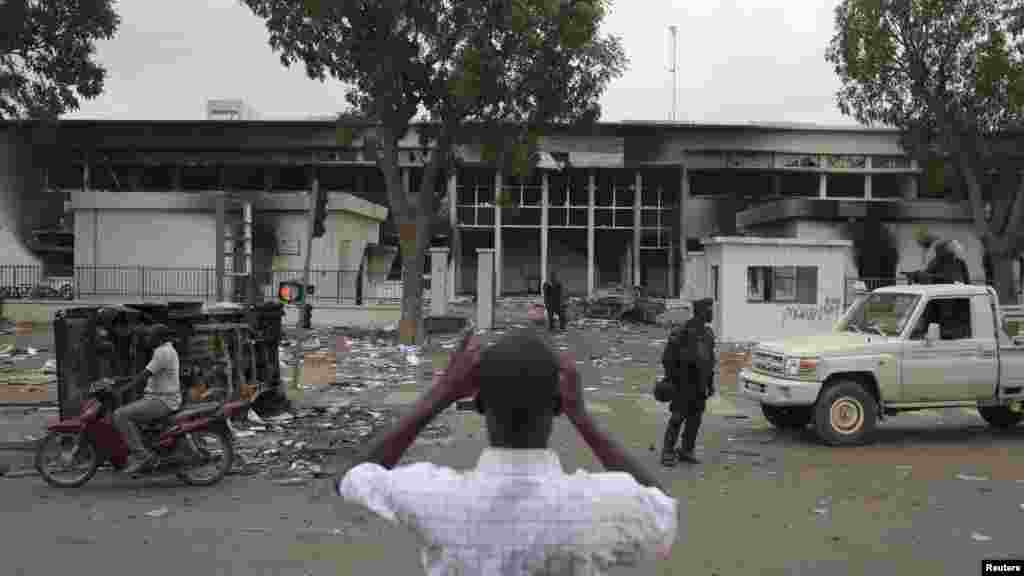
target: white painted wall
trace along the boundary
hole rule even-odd
[[[214,214],[199,212],[171,212],[152,210],[100,210],[81,210],[75,217],[75,245],[76,283],[81,291],[154,296],[215,293],[215,274],[195,270],[199,268],[213,269],[215,265],[216,227]]]
[[[216,216],[209,199],[178,193],[130,193],[89,192],[75,195],[75,266],[98,266],[100,270],[79,272],[78,284],[84,290],[160,296],[178,294],[201,295],[207,293],[215,294],[215,268],[219,250],[216,235]],[[359,267],[368,244],[379,242],[380,215],[369,216],[336,208],[335,204],[344,204],[347,195],[332,195],[325,236],[313,241],[311,267],[316,272],[311,279],[320,297],[342,300],[355,298]],[[274,257],[273,269],[295,271],[300,278],[305,259],[308,218],[306,213],[282,206],[258,212],[279,237],[291,240],[300,248],[297,254]],[[264,287],[264,292],[273,295],[277,285]],[[158,268],[178,268],[187,270],[162,271]],[[207,268],[208,272],[196,272],[197,268]],[[104,266],[121,268],[104,270]],[[238,219],[233,213],[228,219]]]
[[[851,248],[840,243],[825,245],[814,245],[790,239],[744,238],[713,239],[706,247],[708,274],[712,265],[720,265],[719,278],[721,299],[716,310],[716,333],[722,340],[736,342],[766,341],[791,336],[805,336],[830,330],[841,314],[845,287],[846,267]],[[747,269],[751,266],[818,266],[818,295],[816,304],[757,302],[747,302]]]
[[[318,296],[344,300],[355,298],[360,264],[363,259],[367,245],[379,242],[379,223],[356,213],[331,213],[326,223],[324,237],[312,239],[311,280]],[[270,216],[271,225],[276,227],[278,237],[286,239],[299,246],[298,255],[281,255],[274,258],[273,267],[275,271],[302,271],[305,263],[305,257],[308,217],[304,212],[277,212]]]

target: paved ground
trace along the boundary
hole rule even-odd
[[[989,431],[975,413],[960,410],[905,415],[883,424],[877,444],[849,450],[820,446],[809,433],[777,434],[760,416],[756,406],[734,396],[728,380],[712,403],[700,441],[702,466],[657,469],[657,450],[665,420],[664,407],[651,401],[648,390],[655,377],[665,331],[652,327],[618,327],[600,323],[581,323],[556,339],[561,346],[577,352],[591,410],[614,434],[652,466],[683,505],[683,528],[671,559],[618,572],[624,574],[926,574],[978,574],[981,558],[1022,556],[1024,543],[1024,426],[1000,435]],[[42,575],[73,569],[127,571],[143,570],[150,574],[419,574],[414,537],[331,497],[324,483],[284,487],[262,477],[232,476],[221,486],[205,489],[186,488],[172,481],[128,481],[103,472],[90,484],[72,492],[50,489],[37,477],[0,479],[0,509],[4,509],[4,573]],[[451,436],[419,443],[407,459],[471,467],[485,440],[480,416],[452,411],[443,415]],[[352,401],[380,408],[407,406],[423,389],[423,379],[394,379],[394,383],[350,395]],[[560,419],[552,442],[566,469],[601,469],[566,421]],[[145,515],[164,506],[169,511],[156,519]],[[335,466],[346,466],[344,453]]]

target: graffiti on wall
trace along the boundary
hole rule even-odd
[[[834,321],[838,319],[842,312],[842,302],[841,298],[831,297],[827,297],[823,303],[814,305],[810,304],[794,304],[786,306],[783,310],[782,315],[782,322],[784,326],[788,322],[798,321],[805,322],[815,322]]]

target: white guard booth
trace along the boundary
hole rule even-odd
[[[844,312],[843,306],[848,274],[852,265],[852,242],[844,240],[821,241],[812,239],[743,237],[713,237],[704,241],[709,293],[715,301],[714,326],[718,338],[723,342],[746,343],[769,341],[792,336],[807,336],[829,331]]]

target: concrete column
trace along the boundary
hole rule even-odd
[[[478,248],[477,253],[477,328],[487,330],[493,328],[494,322],[495,294],[495,249]]]
[[[215,199],[215,211],[216,215],[215,228],[215,272],[216,280],[215,291],[216,301],[221,303],[224,299],[225,257],[225,199],[223,193],[217,192]]]
[[[773,197],[780,197],[783,195],[782,178],[782,174],[776,173],[772,175],[772,193]]]
[[[448,300],[454,300],[457,290],[457,286],[461,272],[461,234],[458,226],[457,195],[457,177],[454,171],[448,177],[449,222],[451,231],[450,244],[451,254],[447,272],[447,296]]]
[[[437,247],[429,249],[431,260],[431,313],[435,316],[444,316],[447,312],[448,296],[449,292],[447,285],[448,261],[449,249],[444,247]]]
[[[541,272],[541,292],[543,295],[543,286],[549,277],[549,173],[543,170],[541,175],[542,193],[541,201],[542,205],[541,220],[540,242]]]
[[[911,168],[915,170],[915,172],[906,176],[906,184],[903,191],[904,200],[916,200],[919,194],[918,187],[918,175],[917,171],[919,167],[917,161],[912,159],[911,162]]]
[[[667,280],[667,284],[668,284],[666,292],[668,297],[672,299],[673,295],[681,296],[681,290],[678,286],[678,278],[676,274],[676,252],[674,244],[670,244],[667,250],[668,267],[669,273]]]
[[[827,198],[827,173],[821,172],[819,176],[819,198]]]
[[[687,250],[689,233],[687,222],[690,198],[691,194],[686,155],[684,151],[684,158],[681,167],[681,177],[679,201],[680,208],[679,213],[679,232],[678,256],[670,249],[672,268],[678,260],[679,266],[678,271],[673,270],[673,278],[675,279],[678,298],[682,299],[685,295],[687,266]]]
[[[595,289],[595,215],[596,189],[596,176],[594,170],[592,169],[588,171],[588,201],[587,224],[587,297],[589,298],[593,296]]]
[[[866,199],[870,199],[873,197],[872,192],[872,174],[869,172],[865,174],[864,189],[864,196]],[[869,171],[872,167],[872,163],[871,156],[867,156],[865,166]]]
[[[403,195],[408,199],[411,193],[411,169],[407,168],[400,168],[402,191]],[[400,250],[407,248],[405,244],[414,245],[412,238],[403,238],[403,230],[409,230],[399,225],[399,240]],[[402,262],[401,271],[403,286],[404,288],[404,277],[411,272],[405,268],[405,262],[406,254],[400,251],[399,256]],[[418,270],[416,274],[422,274],[422,270]]]
[[[244,271],[246,275],[246,301],[250,303],[254,303],[256,295],[255,275],[253,264],[253,227],[254,219],[252,202],[247,201],[243,205],[243,230],[244,252]],[[336,289],[340,290],[340,286]]]
[[[641,282],[641,253],[640,249],[641,243],[641,211],[642,189],[642,174],[638,168],[635,178],[635,184],[633,208],[633,216],[634,224],[633,228],[632,273],[632,282],[633,286],[640,286]]]
[[[503,173],[499,170],[495,173],[494,196],[495,201],[494,224],[494,268],[495,282],[494,293],[496,298],[501,296],[503,283],[503,255],[502,232],[502,208],[498,205],[498,199],[503,191]]]

